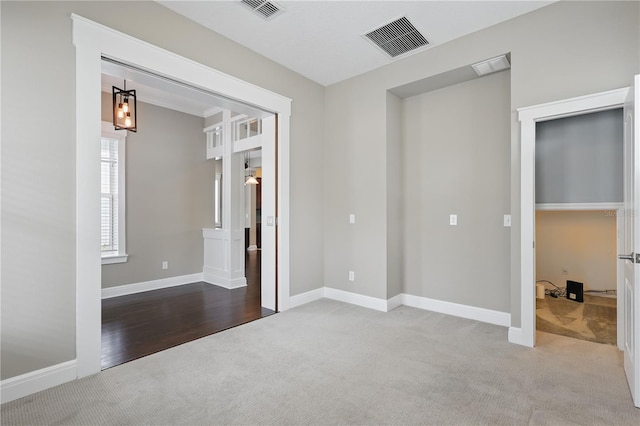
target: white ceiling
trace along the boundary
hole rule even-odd
[[[238,0],[228,1],[218,0],[214,1],[157,1],[163,5],[314,81],[326,86],[383,66],[401,58],[392,59],[361,36],[365,33],[405,15],[430,43],[425,50],[547,5],[554,1],[388,1],[275,1],[286,10],[268,21],[251,11]]]

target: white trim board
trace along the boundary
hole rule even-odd
[[[616,210],[622,209],[624,207],[623,203],[616,203],[613,202],[609,203],[535,203],[535,209],[539,211],[593,211]]]
[[[367,296],[328,287],[322,287],[290,298],[291,307],[295,307],[324,298],[335,300],[384,312],[390,311],[402,305],[430,311],[478,321],[501,326],[509,327],[511,323],[511,317],[509,313],[443,301],[402,293],[387,300]]]
[[[511,323],[511,315],[508,313],[477,307],[449,302],[417,296],[407,294],[403,294],[403,305],[431,311],[454,316],[478,321],[501,326],[509,327]]]
[[[324,298],[324,287],[316,289],[300,294],[292,296],[289,298],[290,303],[289,307],[294,308]]]
[[[0,381],[0,391],[2,404],[51,388],[76,379],[77,375],[76,360],[72,360],[41,369]]]
[[[336,300],[384,312],[388,311],[387,303],[386,299],[382,299],[341,290],[328,287],[324,287],[324,297],[330,299]]]
[[[203,273],[195,273],[193,274],[185,275],[154,280],[112,287],[102,288],[102,299],[122,296],[171,287],[199,282],[203,281]]]
[[[509,327],[508,332],[508,340],[510,343],[517,344],[525,346],[527,346],[525,341],[523,339],[522,329],[521,328],[513,327]]]

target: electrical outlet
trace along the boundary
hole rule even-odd
[[[561,269],[561,273],[562,275],[566,275],[570,274],[568,272],[568,267],[564,266],[562,266]]]
[[[355,214],[350,214],[349,217],[349,223],[351,224],[355,224]]]
[[[355,272],[353,271],[349,271],[348,277],[349,275],[349,281],[355,281]]]
[[[163,261],[162,264],[162,268],[163,270],[167,270],[168,268],[168,261]]]
[[[453,226],[456,226],[457,224],[457,215],[455,214],[451,214],[450,216],[450,220],[449,224]]]

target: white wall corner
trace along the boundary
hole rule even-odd
[[[218,270],[205,265],[203,268],[203,272],[201,281],[227,289],[234,289],[244,287],[248,286],[247,285],[246,277],[229,278],[225,276],[221,276]]]
[[[340,301],[376,310],[384,312],[387,312],[388,308],[387,304],[387,300],[345,291],[327,287],[325,287],[325,297],[331,299]]]
[[[528,343],[523,333],[522,328],[516,327],[509,327],[508,334],[508,341],[511,343],[529,347],[533,347],[533,343],[529,341]]]
[[[317,289],[313,290],[307,292],[292,296],[290,296],[289,303],[289,308],[294,308],[324,298],[324,292],[325,288],[322,287]]]
[[[399,294],[387,300],[387,307],[386,311],[388,312],[399,307],[403,305],[403,294]]]
[[[0,384],[1,403],[3,404],[71,381],[77,379],[77,365],[76,360],[72,360],[1,381]]]
[[[124,285],[121,286],[102,288],[102,299],[115,297],[132,294],[154,290],[176,286],[194,283],[203,281],[203,273],[196,273],[192,274],[142,282]]]
[[[492,324],[507,327],[511,325],[511,315],[508,313],[482,308],[465,305],[418,296],[403,294],[402,300],[404,305],[450,315]]]

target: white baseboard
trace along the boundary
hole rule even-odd
[[[293,308],[324,298],[324,287],[316,289],[297,295],[291,296],[289,300],[289,308]]]
[[[340,301],[360,306],[380,311],[387,312],[388,309],[387,304],[387,300],[372,297],[327,287],[325,287],[324,290],[325,297],[331,299]]]
[[[397,308],[403,305],[403,294],[399,294],[387,300],[387,312]]]
[[[3,404],[59,385],[77,379],[77,371],[76,360],[72,360],[1,381],[0,384],[1,403]]]
[[[217,270],[205,265],[203,268],[202,280],[205,282],[222,287],[226,289],[234,289],[248,286],[245,276],[230,279],[226,277],[219,275]]]
[[[402,305],[469,319],[501,326],[509,327],[511,323],[511,315],[508,313],[433,299],[401,293],[387,300],[371,297],[328,287],[324,287],[290,297],[290,303],[292,308],[324,298],[336,300],[384,312],[390,311]],[[508,335],[511,342],[511,328]]]
[[[417,308],[479,321],[502,326],[509,327],[511,323],[511,315],[508,313],[444,301],[417,296],[407,294],[403,294],[402,300],[404,305]]]
[[[192,274],[179,276],[155,280],[131,284],[113,287],[102,288],[102,299],[115,297],[132,294],[153,290],[182,285],[203,281],[203,274],[201,273]]]
[[[529,347],[533,347],[533,342],[527,342],[523,335],[522,328],[514,327],[509,327],[508,334],[508,342]]]

